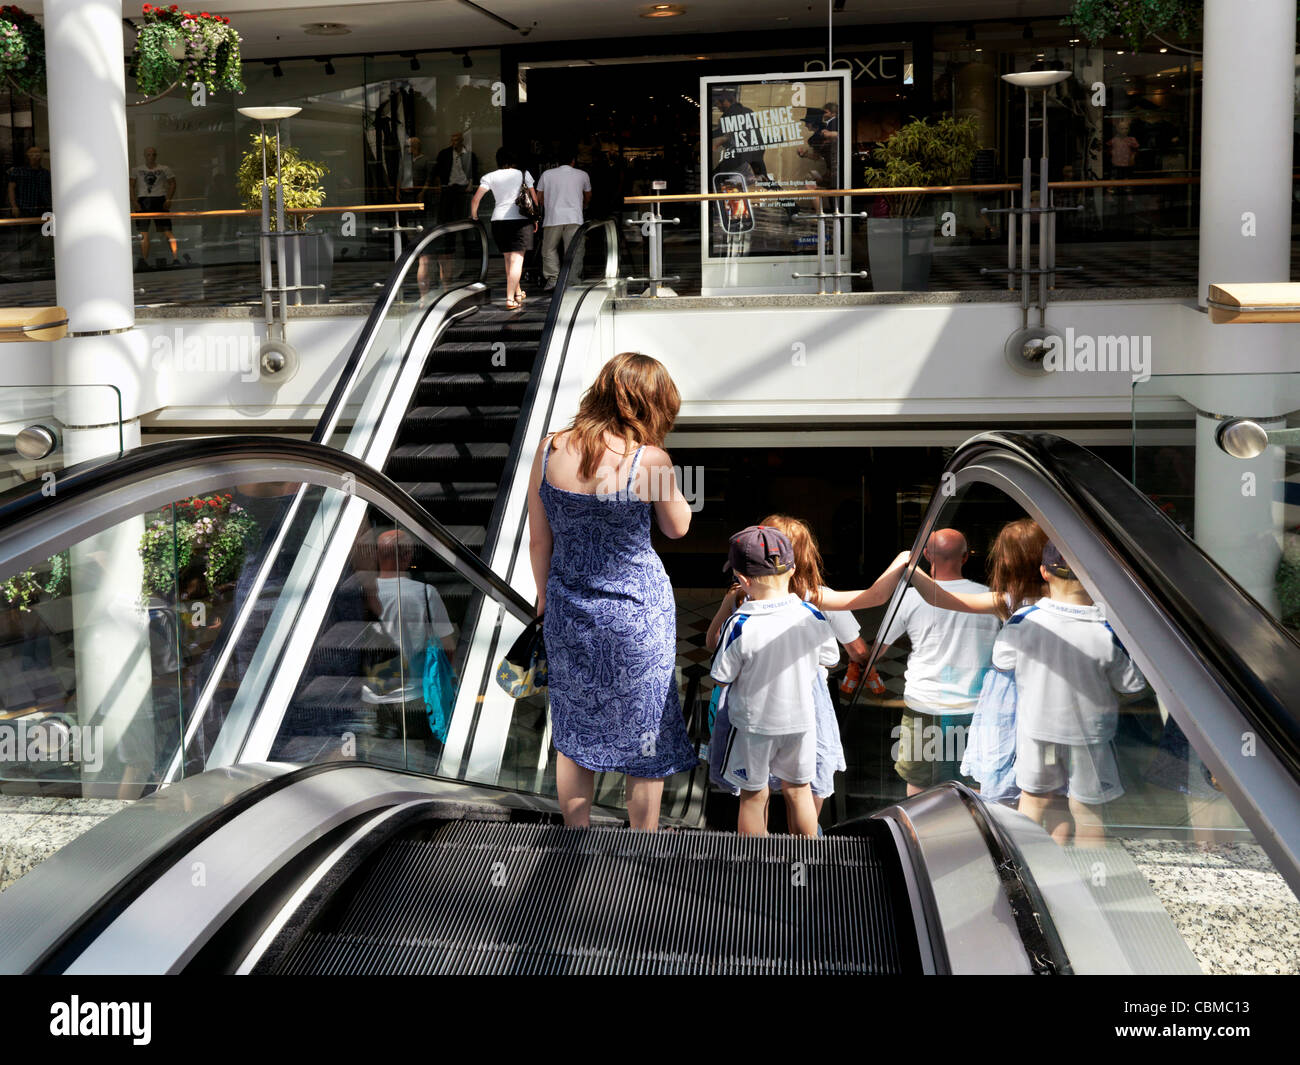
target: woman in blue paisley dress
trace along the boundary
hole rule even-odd
[[[655,831],[665,777],[692,768],[698,760],[681,712],[676,677],[676,613],[672,586],[650,539],[652,515],[665,535],[675,539],[688,532],[691,514],[662,443],[680,408],[679,393],[662,364],[644,354],[622,353],[608,361],[584,396],[571,426],[543,440],[534,459],[529,496],[530,551],[548,660],[552,732],[557,753],[557,790],[566,825],[587,826],[597,772],[624,773],[631,827]]]

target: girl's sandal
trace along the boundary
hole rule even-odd
[[[505,306],[509,310],[517,310],[521,308],[520,302],[516,300],[507,299]]]

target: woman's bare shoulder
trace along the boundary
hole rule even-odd
[[[644,468],[671,466],[671,457],[663,448],[652,445],[646,445],[643,450],[640,465]]]

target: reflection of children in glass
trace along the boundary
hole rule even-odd
[[[381,615],[379,625],[388,639],[398,646],[405,666],[406,683],[401,695],[406,698],[422,699],[422,677],[413,676],[412,662],[417,654],[423,661],[423,652],[431,639],[439,640],[450,661],[456,649],[455,635],[456,630],[435,587],[406,574],[414,562],[415,545],[409,535],[399,530],[388,530],[377,539],[379,567],[376,589]]]
[[[1015,672],[1018,720],[1016,781],[1021,790],[1019,812],[1044,825],[1058,842],[1067,842],[1072,832],[1080,842],[1101,840],[1105,832],[1097,807],[1124,794],[1112,742],[1118,724],[1118,693],[1135,693],[1146,687],[1144,678],[1055,545],[1048,543],[1043,550],[1041,571],[1050,595],[1012,615],[993,648],[993,666]],[[1062,809],[1062,792],[1068,801],[1068,809]]]

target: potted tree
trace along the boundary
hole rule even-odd
[[[275,202],[276,172],[280,174],[285,209],[321,207],[327,197],[321,180],[329,171],[325,164],[304,158],[296,148],[282,144],[278,169],[276,163],[276,141],[269,136],[264,139],[267,158],[266,183],[270,201]],[[315,239],[295,238],[287,241],[287,255],[300,264],[301,283],[305,285],[326,285],[325,289],[303,291],[303,301],[309,303],[326,302],[331,279],[333,245],[327,233],[313,233]],[[245,206],[254,209],[261,209],[263,181],[263,134],[251,134],[252,146],[242,159],[236,174],[237,190]],[[300,232],[306,229],[310,214],[287,215],[287,227]],[[276,225],[273,214],[270,225]]]
[[[865,177],[867,186],[892,188],[949,185],[968,175],[978,148],[977,123],[970,117],[959,119],[947,116],[932,124],[914,119],[873,151],[873,165],[866,168]],[[890,215],[868,219],[868,254],[873,287],[878,291],[901,290],[922,290],[928,287],[935,223],[930,196],[910,193],[883,197]]]

